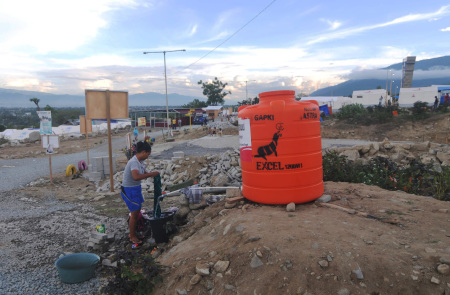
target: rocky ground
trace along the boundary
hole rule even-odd
[[[267,206],[244,200],[230,204],[224,191],[204,194],[201,204],[190,204],[184,195],[167,196],[162,203],[163,210],[175,206],[179,208],[180,224],[177,231],[166,244],[158,244],[157,261],[166,266],[162,284],[157,285],[156,294],[450,294],[450,203],[397,191],[387,191],[376,187],[357,184],[326,182],[324,193],[330,197],[329,206],[312,203],[297,205],[294,210],[285,206]],[[114,252],[120,247],[130,247],[126,242],[126,212],[118,190],[110,194],[108,181],[93,183],[82,177],[72,179],[62,175],[55,175],[53,185],[45,177],[22,189],[3,193],[0,199],[3,208],[0,221],[3,229],[0,241],[0,256],[2,260],[2,276],[11,282],[0,279],[0,294],[90,294],[95,293],[111,273],[111,266],[101,265],[97,268],[97,278],[81,284],[72,285],[60,284],[53,263],[58,251],[75,252],[91,251],[99,254],[105,262],[109,259],[113,262]],[[164,171],[163,178],[167,186],[194,179],[204,185],[219,186],[236,184],[241,169],[232,160],[238,156],[233,147],[216,155],[186,156],[181,159],[170,160],[163,153],[175,151],[175,144],[158,149],[155,144],[156,159],[150,161],[150,168]],[[422,150],[395,148],[395,144],[383,139],[402,140],[420,138],[421,125],[395,138],[387,132],[376,137],[363,133],[354,127],[339,127],[339,122],[323,124],[322,134],[338,134],[344,138],[359,138],[379,141],[378,150],[372,145],[358,152],[361,159],[377,153],[391,156],[401,151],[405,157],[433,157],[438,160],[438,148],[443,156],[448,156],[448,145],[433,141],[417,144],[428,146]],[[114,235],[101,249],[88,248],[90,233],[101,223],[106,224],[107,233]],[[201,129],[188,133],[180,132],[175,140],[184,143],[207,134],[206,130]],[[432,127],[435,134],[448,133],[448,116]],[[150,239],[140,251],[149,252],[155,248]],[[224,130],[224,135],[237,135],[237,129],[230,128]],[[206,201],[211,195],[218,196],[215,203],[208,205]],[[145,185],[149,197],[152,193],[152,184],[148,181]],[[125,156],[117,161],[122,168],[126,162]],[[149,198],[144,208],[150,208],[153,203]],[[352,129],[353,133],[340,133]],[[400,130],[410,129],[404,126]]]

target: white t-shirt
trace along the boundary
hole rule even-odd
[[[133,158],[129,160],[125,168],[123,177],[122,186],[125,187],[133,187],[141,185],[141,181],[137,179],[137,181],[133,179],[131,171],[134,170],[138,170],[139,174],[143,174],[148,172],[145,168],[144,164],[138,160],[136,156],[133,157]]]

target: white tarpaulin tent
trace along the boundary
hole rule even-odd
[[[13,141],[21,141],[25,140],[29,138],[29,134],[33,132],[39,132],[39,129],[25,129],[21,130],[13,129],[7,129],[0,133],[0,138],[4,138]],[[80,126],[66,125],[61,125],[57,127],[52,127],[52,133],[61,136],[70,136],[77,137],[81,136],[80,131]],[[97,125],[93,125],[92,129],[93,133],[107,133],[107,123],[102,123]],[[131,126],[131,121],[120,121],[116,123],[111,123],[111,129],[119,128],[123,128],[127,126]]]

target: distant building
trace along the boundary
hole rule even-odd
[[[426,102],[430,104],[434,103],[435,97],[436,95],[440,100],[446,93],[450,93],[450,85],[433,85],[428,87],[406,88],[401,88],[399,96],[399,104],[407,105],[411,105],[418,101]]]
[[[383,106],[391,97],[388,95],[386,99],[386,90],[384,89],[374,89],[372,90],[363,90],[353,91],[352,98],[352,103],[356,103],[361,104],[366,106],[369,105],[378,105],[381,97]]]
[[[221,113],[223,110],[223,106],[209,106],[205,108],[202,109],[207,113],[208,119],[214,119],[218,117],[219,113]]]

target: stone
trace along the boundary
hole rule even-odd
[[[217,272],[221,273],[224,272],[228,269],[230,262],[228,261],[219,261],[221,260],[217,261],[215,265],[214,264],[214,268]]]
[[[210,252],[209,253],[209,257],[211,258],[215,257],[218,253],[216,251],[212,251]]]
[[[255,236],[250,236],[248,239],[249,242],[253,242],[257,241],[261,239],[261,237]]]
[[[356,270],[351,271],[355,274],[357,279],[359,280],[363,280],[364,278],[364,276],[361,269],[360,268]]]
[[[93,233],[92,231],[90,236],[94,239],[101,240],[107,239],[107,235],[106,233],[102,233],[94,231]]]
[[[226,209],[230,209],[234,208],[237,204],[238,203],[225,203],[224,208]]]
[[[345,156],[350,161],[355,161],[360,158],[359,152],[356,150],[347,150],[339,154],[339,156]]]
[[[338,295],[350,295],[350,291],[347,289],[342,289],[338,291]]]
[[[173,239],[174,242],[179,243],[183,241],[184,240],[183,237],[179,236],[175,236]]]
[[[108,259],[103,259],[102,261],[102,265],[110,267],[116,267],[117,269],[117,261],[115,261],[114,263],[110,262],[112,261]]]
[[[327,203],[331,201],[332,197],[329,195],[325,195],[325,194],[323,195],[316,200],[316,202],[321,203]]]
[[[254,255],[252,259],[250,264],[251,268],[257,268],[263,266],[263,263],[258,256]]]
[[[328,261],[324,260],[320,260],[318,263],[321,267],[321,268],[325,269],[328,268],[329,264],[328,265]]]
[[[210,275],[210,271],[209,266],[207,263],[203,262],[198,262],[196,266],[196,273],[202,276],[208,276]]]
[[[190,283],[191,285],[195,285],[201,280],[202,276],[200,274],[196,274],[191,278]]]
[[[229,180],[228,176],[222,173],[219,173],[211,179],[211,186],[213,186],[220,187],[225,186],[226,182],[227,184]]]
[[[411,150],[418,151],[427,152],[429,150],[430,146],[430,142],[428,141],[421,143],[419,142],[414,144],[411,148]]]
[[[240,189],[238,188],[230,188],[226,190],[226,198],[242,197],[242,193]]]
[[[105,196],[103,195],[101,195],[96,197],[92,200],[94,201],[98,201],[105,198]]]
[[[228,224],[225,228],[223,232],[224,237],[226,234],[227,234],[231,227],[231,224]]]
[[[431,279],[431,283],[438,284],[440,284],[440,280],[436,278],[433,276]]]
[[[437,151],[436,157],[442,165],[450,165],[450,154],[448,152],[446,153],[439,151],[438,153]]]
[[[428,253],[436,253],[436,250],[432,248],[427,247],[426,249],[425,247],[425,252]]]
[[[289,212],[295,212],[295,203],[292,202],[290,203],[286,206],[286,211]]]
[[[440,274],[447,275],[450,273],[450,266],[446,264],[440,264],[437,268],[437,270]]]

